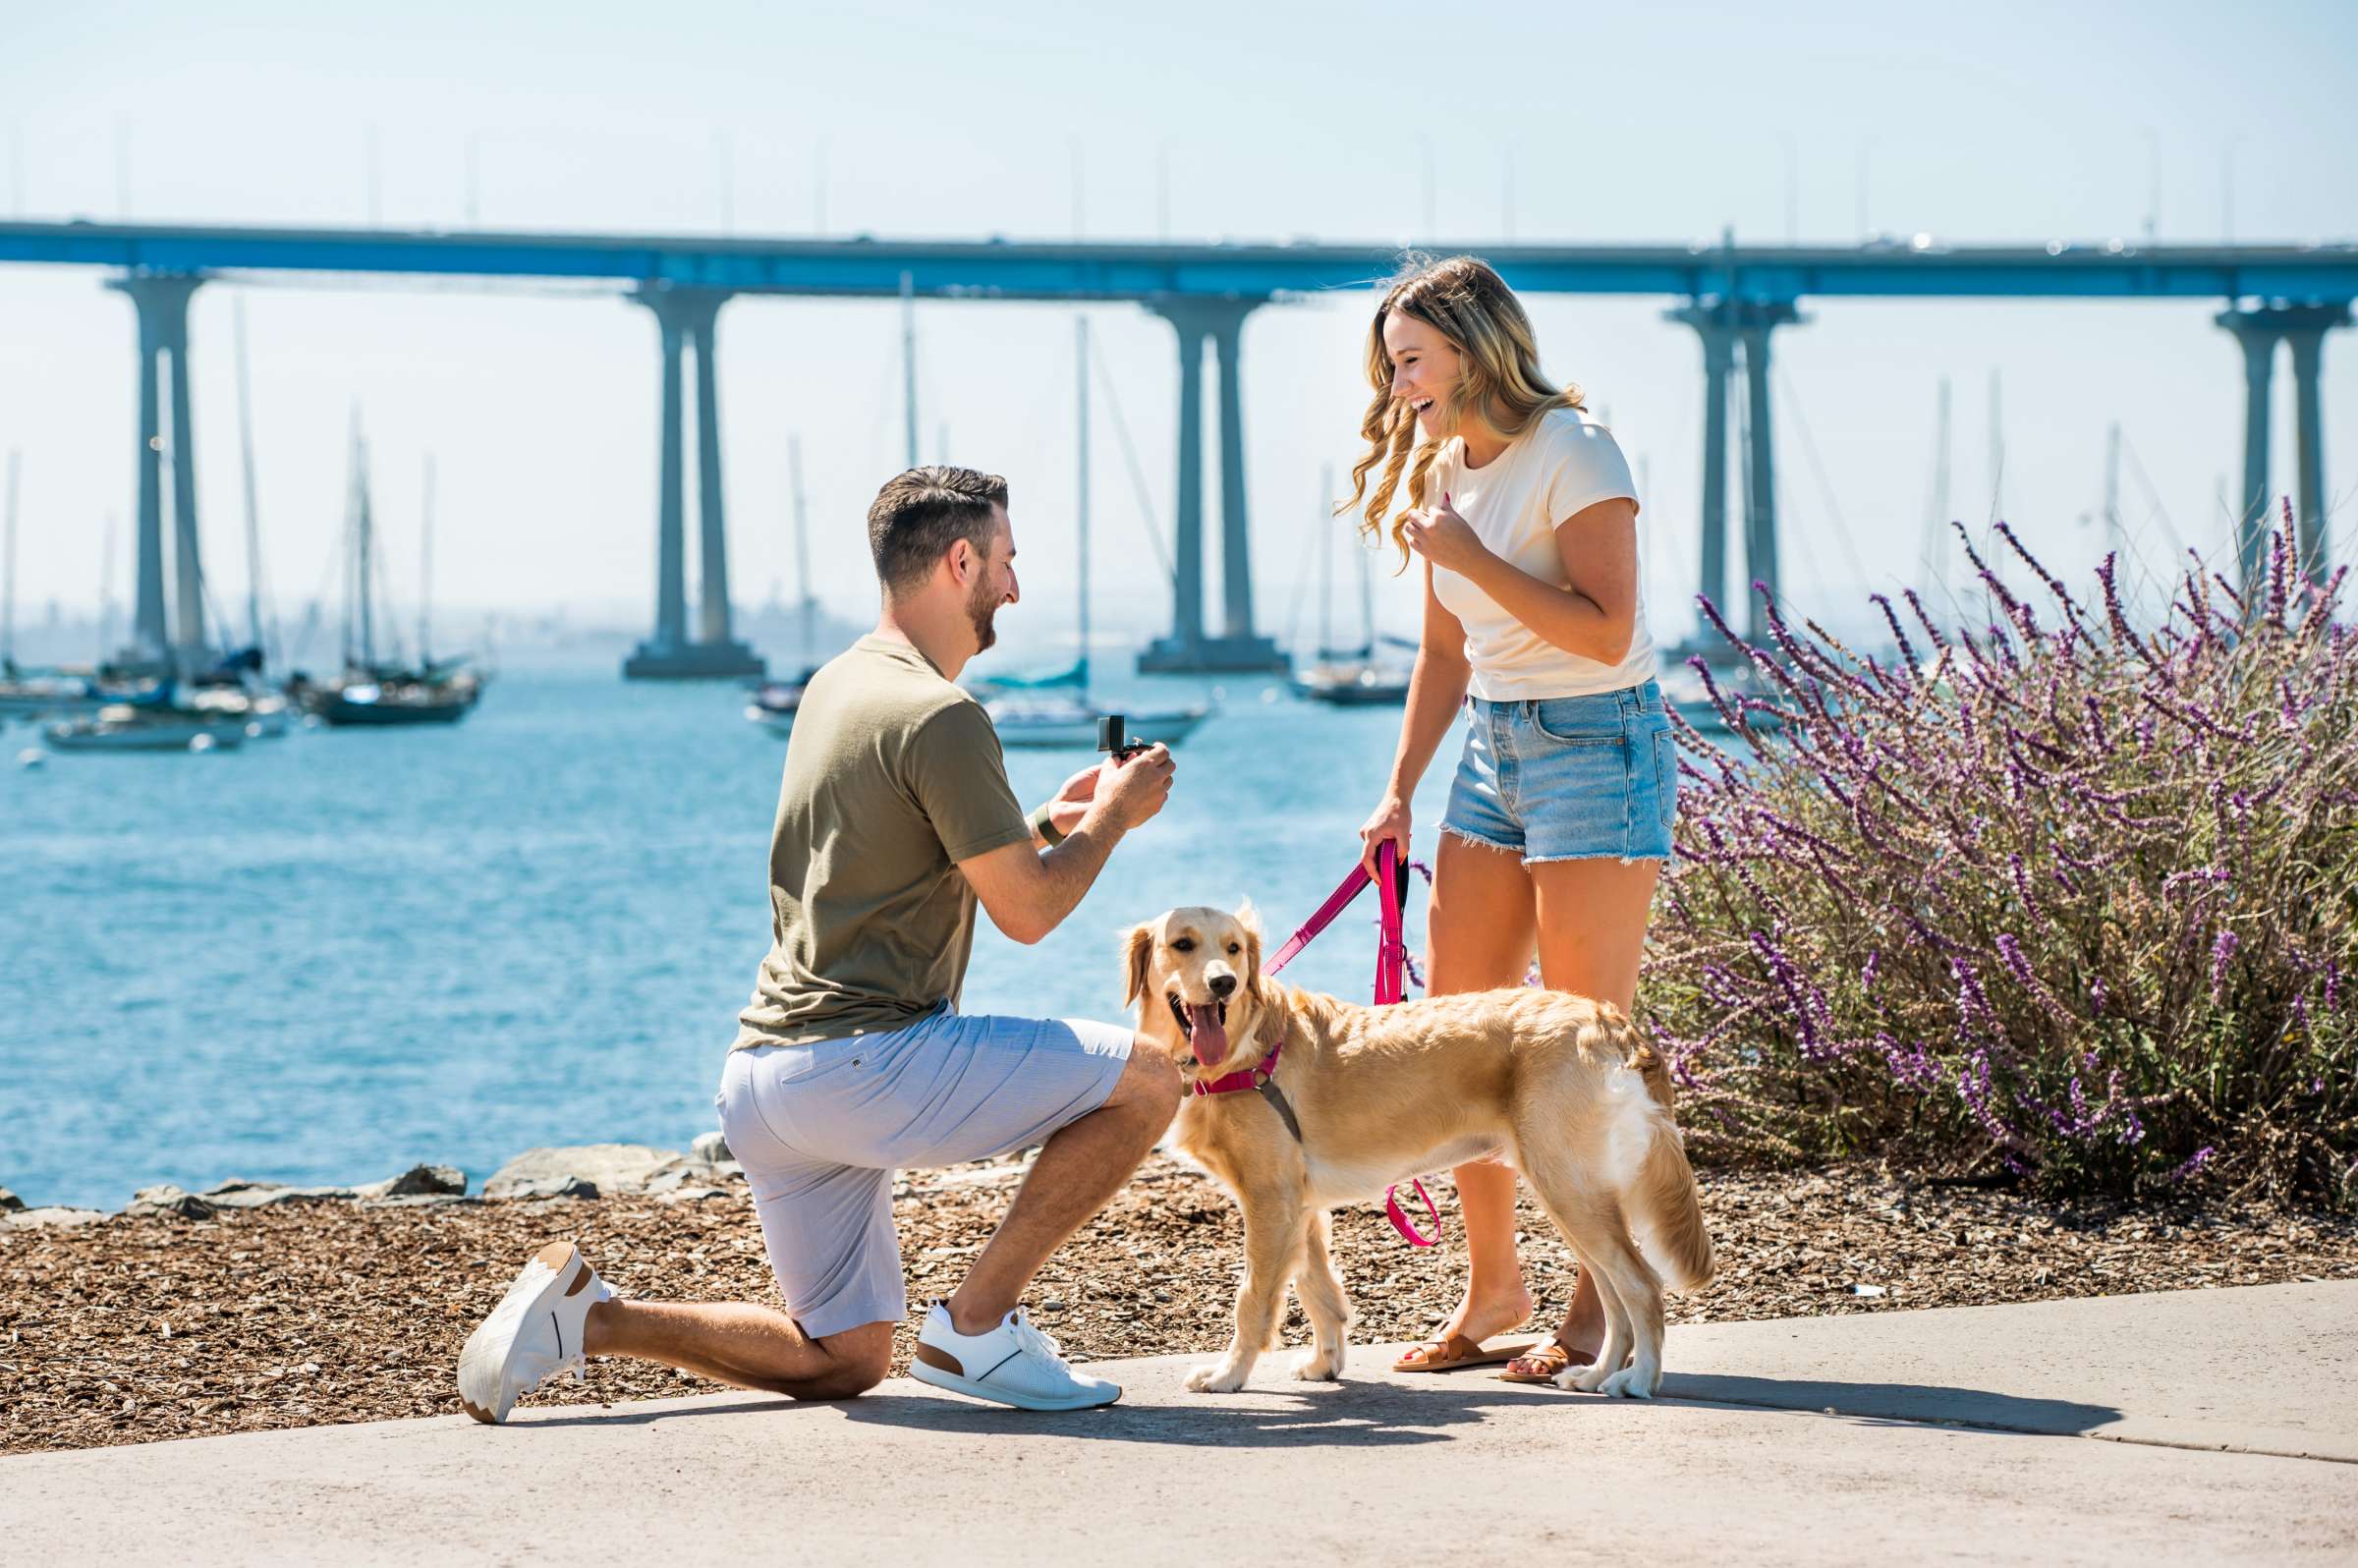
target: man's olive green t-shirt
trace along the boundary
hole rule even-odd
[[[910,644],[870,634],[817,671],[803,696],[791,730],[768,865],[774,937],[734,1045],[794,1044],[903,1028],[945,1000],[956,1003],[971,947],[977,899],[955,863],[1033,838],[1032,830],[1007,782],[999,741],[984,709]]]

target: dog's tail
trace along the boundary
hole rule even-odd
[[[1715,1268],[1712,1246],[1700,1209],[1696,1184],[1672,1112],[1667,1072],[1650,1043],[1638,1036],[1630,1039],[1624,1065],[1612,1072],[1608,1091],[1618,1102],[1610,1147],[1612,1168],[1619,1182],[1624,1212],[1632,1234],[1647,1260],[1673,1290],[1692,1290],[1709,1282]],[[1615,1015],[1607,1021],[1629,1028]]]
[[[1695,1179],[1679,1134],[1667,1113],[1657,1110],[1648,1119],[1654,1123],[1650,1144],[1624,1199],[1634,1237],[1650,1262],[1674,1290],[1694,1290],[1709,1282],[1714,1271],[1713,1248],[1700,1209]]]

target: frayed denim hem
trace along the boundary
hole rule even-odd
[[[1538,857],[1526,857],[1522,864],[1527,868],[1544,865],[1611,861],[1626,867],[1647,862],[1664,866],[1672,859],[1672,855],[1624,856],[1614,852]]]
[[[1443,822],[1438,832],[1473,846],[1502,854],[1517,855],[1522,854],[1522,846],[1505,844],[1484,838],[1467,830]]]

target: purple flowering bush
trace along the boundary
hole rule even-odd
[[[2268,581],[2249,603],[2194,559],[2159,628],[2131,626],[2108,558],[2083,605],[2001,526],[1996,532],[2040,586],[2024,595],[1967,546],[1991,609],[1981,629],[1943,632],[1913,591],[1902,608],[1876,594],[1898,652],[1888,664],[1772,614],[1768,646],[1748,645],[1705,607],[1748,667],[1742,680],[1705,681],[1730,735],[1710,738],[1683,720],[1678,862],[1660,890],[1641,1005],[1682,1083],[1681,1120],[1699,1156],[1803,1159],[1875,1153],[1951,1175],[2013,1172],[2058,1192],[2125,1192],[2204,1173],[2275,1196],[2351,1202],[2358,1176],[2358,634],[2333,622],[2342,575],[2320,587],[2294,575],[2287,535],[2274,539]]]

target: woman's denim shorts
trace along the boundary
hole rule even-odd
[[[1669,859],[1676,809],[1677,754],[1659,687],[1652,680],[1613,692],[1556,699],[1499,701],[1469,698],[1467,736],[1442,823],[1443,833],[1520,856],[1524,865],[1606,858],[1626,862]]]

